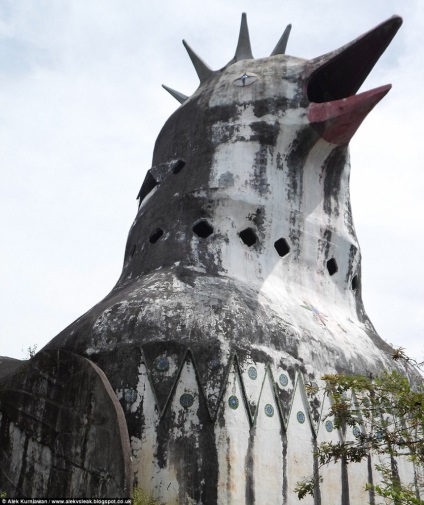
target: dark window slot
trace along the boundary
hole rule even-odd
[[[164,232],[163,231],[162,229],[158,228],[153,231],[149,238],[149,242],[153,244],[157,242],[162,236]]]
[[[280,257],[283,257],[287,255],[290,251],[290,247],[288,243],[285,238],[279,238],[274,244],[274,246],[276,250]]]
[[[196,223],[195,224],[192,229],[195,234],[201,238],[206,238],[210,236],[213,232],[214,231],[212,226],[205,220],[201,220]]]
[[[239,233],[239,235],[244,244],[245,244],[249,247],[253,246],[257,241],[257,238],[255,232],[250,228],[246,228]]]
[[[330,276],[334,275],[338,270],[338,266],[336,260],[333,258],[331,258],[331,259],[327,261],[327,269]]]
[[[185,162],[184,160],[178,160],[174,165],[172,171],[174,174],[178,174],[184,167],[186,163]]]

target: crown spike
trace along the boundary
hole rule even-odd
[[[285,54],[288,40],[292,26],[293,25],[289,24],[284,31],[284,32],[279,40],[272,53],[271,52],[271,56],[274,56],[280,54]]]
[[[162,83],[162,87],[172,95],[176,100],[182,104],[183,103],[188,99],[188,96],[185,95],[163,84]]]
[[[247,18],[246,13],[243,13],[242,16],[239,37],[235,55],[233,62],[245,59],[253,59],[253,56],[251,48],[249,32],[247,22]]]
[[[210,77],[213,75],[213,71],[190,47],[184,39],[183,44],[187,51],[195,69],[197,73],[201,83],[205,82]]]

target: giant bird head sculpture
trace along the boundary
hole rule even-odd
[[[360,253],[352,221],[349,192],[349,166],[348,143],[366,115],[390,89],[390,85],[355,94],[400,27],[402,19],[395,15],[361,37],[337,50],[311,60],[296,58],[284,54],[291,26],[289,25],[269,58],[253,59],[245,13],[243,15],[235,57],[220,70],[213,70],[184,42],[200,80],[199,88],[190,97],[164,86],[182,104],[169,119],[157,139],[152,166],[139,193],[140,209],[129,236],[123,273],[119,285],[149,272],[178,263],[214,275],[223,275],[244,281],[262,291],[273,282],[281,300],[292,296],[295,290],[300,300],[310,292],[316,303],[346,304],[362,315],[360,264]]]

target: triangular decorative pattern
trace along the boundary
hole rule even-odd
[[[287,428],[287,505],[298,503],[298,499],[294,489],[297,483],[304,478],[313,474],[314,467],[312,454],[315,446],[315,435],[313,426],[310,419],[309,407],[303,381],[301,374],[298,374]],[[306,505],[313,505],[314,499],[308,495],[304,500]],[[305,458],[305,454],[311,454],[311,458]]]
[[[164,344],[162,350],[161,342],[156,342],[143,346],[143,351],[147,374],[151,383],[153,392],[161,417],[165,413],[180,377],[185,360],[191,357],[200,396],[203,396],[210,419],[215,421],[222,403],[225,402],[225,393],[228,381],[234,367],[239,377],[240,385],[240,399],[246,407],[248,416],[252,425],[255,423],[258,405],[261,400],[263,386],[266,380],[271,380],[273,385],[273,393],[283,428],[287,429],[295,395],[300,391],[305,402],[304,411],[315,435],[318,431],[322,404],[322,392],[311,391],[310,382],[306,384],[301,374],[297,375],[295,387],[291,376],[296,377],[290,370],[256,361],[250,357],[243,354],[243,359],[239,360],[238,353],[223,352],[218,342],[214,345],[209,346],[209,350],[196,349],[196,345],[189,349],[182,345],[175,342]]]
[[[368,460],[365,460],[361,463],[356,463],[350,462],[347,468],[349,487],[349,496],[352,503],[368,503],[369,499],[370,499],[369,492],[365,490],[366,484],[370,481],[369,477]],[[360,422],[353,427],[347,426],[343,434],[345,442],[355,442],[360,434],[365,432],[364,426]],[[353,391],[348,391],[347,396],[350,402],[352,408],[357,407],[357,400]],[[358,421],[362,420],[360,412],[358,409]]]
[[[229,351],[224,351],[221,346],[219,341],[209,343],[208,348],[199,345],[198,349],[195,344],[190,349],[194,357],[194,363],[198,379],[204,396],[206,400],[208,410],[211,419],[215,419],[226,383],[229,371],[233,363],[234,355]]]
[[[295,389],[296,379],[296,374],[294,370],[290,371],[281,366],[272,366],[271,368],[274,381],[274,388],[276,396],[277,396],[280,410],[285,426],[287,426]]]
[[[323,480],[320,486],[322,503],[330,503],[333,496],[343,496],[342,489],[344,483],[341,478],[342,473],[341,460],[336,463],[330,463],[321,468],[320,475],[322,476]],[[317,445],[319,446],[323,443],[331,443],[335,445],[342,441],[340,431],[334,427],[334,416],[327,416],[331,407],[331,398],[327,393],[322,400],[322,413],[318,427],[317,440]]]
[[[266,370],[255,420],[254,428],[253,471],[255,478],[255,496],[261,497],[261,503],[283,503],[284,471],[283,427],[281,422],[277,399],[275,395],[274,384],[274,379],[269,367]]]
[[[246,461],[248,461],[249,445],[249,438],[245,436],[250,430],[251,422],[245,399],[238,367],[235,358],[230,371],[225,390],[218,411],[215,425],[216,443],[218,451],[218,465],[219,469],[218,488],[218,503],[223,503],[235,505],[245,502],[246,489],[251,476],[246,473]]]
[[[142,347],[148,375],[152,385],[161,416],[164,414],[173,389],[179,377],[182,365],[187,351],[186,347],[176,342],[168,342],[154,341],[146,344]]]
[[[249,357],[240,362],[240,370],[246,396],[246,398],[252,420],[256,417],[257,408],[260,400],[262,389],[266,374],[266,365],[255,361]]]

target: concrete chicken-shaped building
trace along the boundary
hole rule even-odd
[[[401,19],[395,16],[340,49],[309,61],[285,55],[289,25],[269,58],[253,59],[246,19],[243,15],[235,58],[215,72],[184,42],[201,84],[190,98],[166,87],[181,105],[165,124],[156,141],[152,165],[139,192],[139,210],[129,233],[121,278],[108,296],[58,335],[32,361],[33,377],[57,375],[58,363],[77,360],[96,372],[109,389],[109,404],[114,393],[121,403],[113,407],[121,426],[122,478],[128,495],[132,472],[138,485],[166,504],[296,504],[295,483],[314,471],[313,449],[321,441],[338,441],[342,436],[329,420],[322,422],[330,399],[306,394],[304,384],[318,382],[325,372],[375,373],[392,366],[389,347],[377,334],[365,312],[361,297],[361,256],[352,218],[349,193],[349,141],[365,117],[390,89],[390,85],[355,94],[400,27]],[[51,422],[50,443],[31,434],[28,407],[11,408],[10,391],[23,381],[30,390],[38,380],[29,381],[19,369],[2,380],[7,394],[3,398],[0,436],[3,446],[2,478],[11,494],[49,495],[55,467],[63,468],[68,493],[74,496],[96,489],[106,494],[105,481],[113,479],[106,464],[111,434],[97,443],[84,442],[95,463],[84,463],[76,445],[61,443],[60,422]],[[370,500],[363,486],[373,475],[368,465],[343,466],[339,463],[329,467],[315,498],[304,499],[305,503],[363,504]],[[36,441],[31,455],[28,448],[21,451],[34,475],[31,482],[20,479],[8,450],[23,444],[28,437]],[[57,393],[69,410],[80,393]],[[37,398],[51,398],[47,385]],[[42,424],[44,413],[35,414],[30,414]],[[93,406],[88,399],[80,412]],[[58,387],[58,379],[44,381]],[[105,477],[96,477],[104,465]]]

